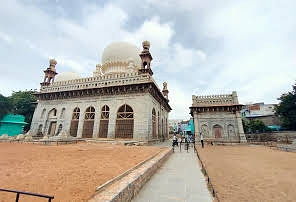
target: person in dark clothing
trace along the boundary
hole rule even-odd
[[[204,144],[203,137],[202,133],[200,133],[200,139],[202,147],[203,148],[204,148]]]

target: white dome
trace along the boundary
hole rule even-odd
[[[55,82],[64,81],[79,79],[82,77],[77,73],[75,72],[63,72],[59,74],[58,74],[55,79]]]
[[[140,49],[136,46],[127,42],[114,42],[107,46],[104,50],[102,56],[102,71],[104,74],[108,74],[122,72],[134,71],[138,70],[141,66],[141,59],[139,55],[141,53]],[[134,70],[129,70],[132,69]]]

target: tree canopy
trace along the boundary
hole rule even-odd
[[[268,130],[266,126],[263,121],[256,119],[252,119],[248,121],[244,119],[243,120],[243,126],[245,133],[249,133],[264,132]]]
[[[290,130],[296,130],[296,84],[292,85],[293,89],[292,91],[281,95],[280,98],[277,99],[281,101],[280,102],[279,105],[275,108],[276,112],[276,114],[280,116],[280,119],[283,127]]]
[[[7,97],[6,97],[1,94],[0,95],[0,121],[3,117],[3,116],[9,113],[11,109],[12,108],[10,103]]]
[[[36,102],[37,98],[33,95],[33,91],[19,91],[17,92],[13,92],[11,96],[7,97],[4,96],[0,94],[0,121],[4,115],[9,113],[13,113],[18,114],[25,116],[25,121],[29,124],[25,126],[24,130],[29,130],[35,108],[34,102]]]

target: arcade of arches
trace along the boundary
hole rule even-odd
[[[127,42],[114,42],[105,47],[101,59],[101,63],[96,64],[92,75],[88,77],[83,77],[77,72],[58,72],[57,62],[54,58],[49,61],[49,66],[46,70],[42,70],[44,77],[40,84],[40,90],[34,93],[38,100],[33,117],[30,130],[34,134],[53,136],[60,134],[65,134],[80,138],[106,138],[131,139],[136,141],[149,142],[156,142],[168,139],[168,121],[169,113],[172,109],[169,104],[167,82],[163,82],[163,87],[161,90],[153,77],[153,73],[151,66],[153,58],[150,52],[150,41],[143,41],[142,46],[142,50],[135,45]]]
[[[108,105],[104,105],[101,109],[100,116],[98,119],[95,115],[96,109],[92,106],[87,107],[87,108],[83,114],[79,107],[75,107],[72,113],[70,124],[69,133],[72,137],[77,137],[80,119],[83,118],[82,134],[82,138],[90,138],[94,137],[103,138],[107,138],[108,136],[109,121],[110,113],[110,109]],[[115,134],[115,138],[133,139],[134,131],[134,110],[130,105],[124,104],[119,107],[116,115]],[[162,117],[160,124],[160,112],[157,113],[154,107],[151,112],[152,134],[151,133],[152,140],[161,139],[168,131],[167,118],[163,119]],[[57,128],[57,120],[58,114],[57,110],[54,108],[49,111],[46,122],[49,126],[47,131],[44,131],[44,134],[51,136],[56,135],[63,130],[63,124],[59,124]],[[96,121],[98,121],[99,129],[97,134],[93,134],[94,130],[94,126]],[[38,133],[42,133],[43,129],[43,125],[41,123],[38,128]],[[47,109],[43,109],[40,118],[44,118]],[[65,113],[65,108],[63,108],[60,115],[62,119]]]

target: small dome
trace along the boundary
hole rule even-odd
[[[80,79],[81,77],[78,73],[74,72],[63,72],[59,74],[58,74],[55,79],[55,82],[64,81],[71,80]]]
[[[137,68],[138,70],[141,66],[141,59],[139,55],[141,53],[140,49],[136,46],[130,43],[126,42],[114,42],[107,46],[104,50],[102,56],[102,72],[105,74],[115,73],[122,72],[127,72],[128,70],[128,66],[134,66],[136,70]]]

